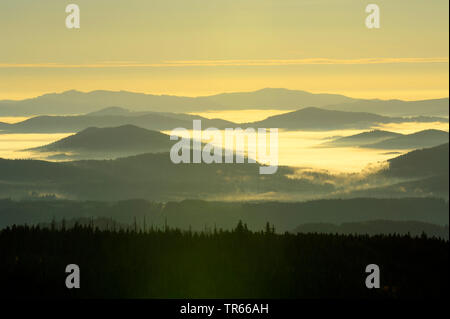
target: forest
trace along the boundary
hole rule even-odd
[[[267,223],[264,230],[251,232],[245,223],[240,222],[231,232],[215,228],[199,232],[188,230],[184,231],[166,226],[158,229],[151,226],[142,228],[101,230],[92,224],[55,227],[54,222],[47,228],[36,226],[14,226],[3,229],[0,233],[0,278],[1,294],[8,298],[228,298],[403,298],[440,297],[448,295],[448,241],[423,236],[413,237],[406,235],[359,236],[330,234],[277,234],[273,226]],[[381,287],[377,289],[368,289],[365,285],[365,266],[376,263],[380,267]],[[68,264],[77,264],[80,269],[80,289],[67,289],[65,285],[66,274],[65,269]]]

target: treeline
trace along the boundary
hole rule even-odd
[[[374,221],[358,222],[349,222],[340,224],[324,223],[310,223],[299,225],[293,232],[310,233],[322,233],[345,234],[375,235],[382,234],[409,234],[412,236],[419,236],[423,233],[430,237],[436,237],[448,240],[449,238],[449,226],[444,224],[444,226],[427,223],[412,221],[400,221],[378,220],[372,220]]]
[[[356,198],[343,200],[339,199],[319,200],[303,202],[226,202],[195,200],[174,201],[163,203],[140,200],[130,200],[111,202],[89,201],[51,200],[37,200],[15,201],[7,199],[0,201],[0,228],[15,224],[28,224],[49,223],[53,218],[60,222],[64,219],[101,217],[111,218],[120,223],[131,224],[135,222],[142,228],[145,219],[147,224],[161,227],[167,224],[172,227],[184,229],[202,230],[216,226],[225,229],[232,230],[240,219],[247,224],[250,229],[255,231],[263,228],[267,221],[275,226],[279,232],[292,231],[299,225],[309,223],[327,223],[340,224],[346,222],[363,222],[377,220],[385,220],[409,222],[414,221],[443,225],[448,225],[449,217],[448,211],[449,204],[445,200],[433,198],[414,198],[394,199]],[[402,232],[407,230],[402,226]]]
[[[166,227],[158,229],[152,227],[103,231],[91,225],[82,226],[77,224],[72,228],[57,229],[54,225],[47,228],[20,226],[8,227],[0,232],[0,285],[2,294],[9,298],[33,297],[82,298],[306,298],[350,297],[363,298],[399,298],[442,297],[448,295],[448,242],[433,238],[392,235],[388,236],[354,236],[314,234],[276,234],[272,225],[266,224],[264,231],[252,232],[241,221],[234,230],[229,231],[213,228],[206,232],[183,231]],[[367,289],[365,285],[365,267],[369,264],[378,264],[381,271],[381,289]],[[68,264],[77,264],[80,268],[81,288],[68,290],[65,285],[66,274],[65,269]]]

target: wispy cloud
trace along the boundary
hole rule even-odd
[[[0,68],[146,68],[177,67],[203,67],[226,66],[278,66],[301,65],[359,65],[382,64],[405,64],[440,63],[449,63],[449,57],[428,57],[426,58],[371,58],[349,59],[315,58],[291,59],[257,59],[251,60],[247,59],[237,60],[185,60],[165,61],[157,63],[146,63],[127,61],[109,61],[96,63],[78,64],[56,63],[0,63]]]

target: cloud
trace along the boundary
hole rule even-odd
[[[204,67],[227,66],[278,66],[301,65],[359,65],[382,64],[404,64],[439,63],[449,63],[448,57],[429,57],[427,58],[371,58],[349,59],[315,58],[291,59],[257,59],[253,60],[249,59],[235,60],[237,59],[223,60],[187,60],[165,61],[157,63],[146,63],[127,61],[111,61],[95,63],[81,64],[51,63],[0,63],[0,68],[150,68],[173,67]]]

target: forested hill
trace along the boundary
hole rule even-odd
[[[389,160],[389,174],[393,176],[405,177],[424,176],[441,176],[449,174],[449,142],[435,147],[417,150],[408,153]]]
[[[125,126],[102,128],[98,128],[94,127],[88,128],[76,134],[67,137],[50,144],[35,148],[30,149],[31,151],[44,152],[69,152],[88,156],[90,154],[101,156],[106,156],[114,154],[119,156],[130,155],[134,155],[140,153],[147,153],[168,152],[173,144],[168,135],[134,126],[135,125],[123,125]]]

